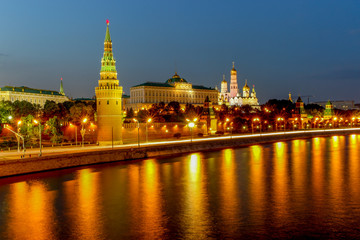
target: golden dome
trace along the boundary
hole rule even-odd
[[[233,66],[231,70],[231,73],[232,75],[237,73],[237,72],[234,66],[234,62],[233,61]]]
[[[245,86],[244,84],[243,90],[248,89],[246,90],[250,90],[250,88],[247,84],[247,78],[245,81]]]

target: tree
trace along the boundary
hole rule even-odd
[[[9,123],[9,119],[8,117],[13,115],[13,106],[11,102],[9,101],[1,101],[0,104],[0,122],[3,123]]]
[[[70,108],[69,120],[73,121],[74,122],[79,123],[83,120],[82,119],[86,118],[90,121],[93,121],[94,119],[94,115],[95,111],[92,105],[86,105],[86,104],[82,102],[78,102],[80,103],[77,103]]]
[[[24,140],[28,143],[31,142],[32,144],[36,142],[37,137],[39,134],[39,128],[34,126],[34,117],[31,115],[29,115],[25,117],[21,117],[21,125],[19,125],[19,130],[20,134],[24,136]]]
[[[13,104],[13,117],[16,119],[30,115],[37,116],[39,112],[40,107],[27,101],[20,101],[16,100]]]
[[[51,101],[47,100],[44,105],[43,112],[43,116],[45,120],[47,120],[59,114],[60,110],[58,104],[53,101]]]
[[[125,117],[129,118],[133,118],[134,116],[134,112],[132,107],[128,110],[127,111],[127,116]]]
[[[46,127],[45,133],[50,135],[51,137],[50,139],[52,143],[56,143],[61,142],[63,136],[61,131],[61,127],[59,119],[58,120],[57,116],[53,116],[55,117],[49,119],[46,123],[46,124],[48,127],[47,129]]]

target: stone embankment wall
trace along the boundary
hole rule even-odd
[[[8,160],[0,161],[0,177],[16,175],[37,172],[65,168],[88,165],[109,162],[122,161],[126,160],[139,159],[150,157],[166,156],[193,152],[217,150],[232,147],[241,147],[254,144],[258,144],[295,139],[306,138],[310,138],[320,136],[343,135],[347,135],[356,133],[360,133],[360,128],[359,130],[349,131],[319,132],[305,132],[301,134],[264,135],[255,137],[226,139],[199,142],[185,143],[167,143],[166,145],[125,149],[92,150],[88,152],[84,152],[54,155],[32,158],[13,160]]]

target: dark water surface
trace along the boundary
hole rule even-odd
[[[360,135],[351,135],[284,142],[211,152],[190,154],[173,157],[123,162],[49,172],[4,179],[0,179],[0,239],[47,239],[205,239],[209,238],[250,239],[290,238],[297,239],[311,238],[316,239],[360,239]]]

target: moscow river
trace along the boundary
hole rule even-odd
[[[302,239],[308,238],[336,239],[340,238],[353,239],[360,238],[360,135],[349,135],[297,140],[209,152],[187,154],[179,156],[113,163],[61,170],[9,178],[0,179],[0,239],[38,240],[63,239],[220,239],[226,238],[233,239],[285,239],[289,238]]]

